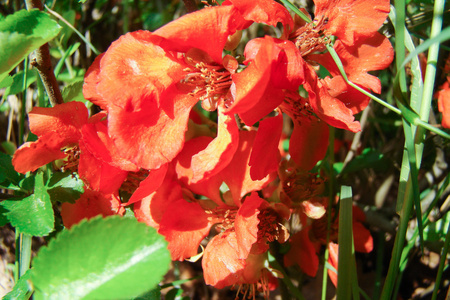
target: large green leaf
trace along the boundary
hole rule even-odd
[[[0,21],[0,82],[7,77],[9,72],[31,52],[56,37],[61,29],[57,22],[51,19],[49,15],[38,10],[27,11],[21,10]]]
[[[54,229],[54,214],[50,198],[44,185],[42,172],[38,172],[35,178],[35,185],[34,194],[22,199],[10,199],[2,201],[0,205],[9,212],[4,213],[12,226],[16,227],[18,232],[27,234],[33,236],[46,236]]]
[[[167,244],[162,236],[158,235],[154,229],[132,219],[114,216],[106,218],[97,217],[88,221],[83,221],[71,229],[61,232],[46,248],[42,248],[34,260],[32,279],[35,289],[35,299],[128,299],[137,297],[154,288],[168,269],[170,262],[170,255],[167,249]]]

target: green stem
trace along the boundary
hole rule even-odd
[[[19,130],[18,145],[22,145],[24,141],[25,124],[26,112],[27,91],[27,82],[28,62],[28,55],[24,60],[23,86],[23,90],[21,107],[19,123]]]
[[[327,209],[327,226],[326,247],[324,255],[324,265],[322,281],[322,295],[321,299],[324,300],[326,299],[326,294],[328,278],[327,265],[329,254],[328,246],[330,241],[330,234],[332,218],[332,207],[334,203],[334,199],[335,195],[334,190],[334,167],[333,169],[334,161],[334,148],[335,128],[329,125],[329,140],[328,151],[327,156],[328,154],[328,160],[330,171],[328,180],[329,192],[329,201]]]
[[[29,269],[31,260],[31,253],[32,237],[29,235],[16,232],[16,252],[15,250],[16,256],[16,268],[15,281],[17,282],[18,279],[25,274],[25,272]]]

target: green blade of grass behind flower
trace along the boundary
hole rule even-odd
[[[331,219],[332,212],[331,208],[333,207],[335,193],[334,188],[334,182],[335,180],[333,171],[334,159],[335,128],[333,126],[329,126],[329,141],[326,159],[329,164],[329,170],[331,170],[329,176],[328,184],[329,188],[329,199],[327,209],[327,227],[326,244],[327,246],[325,250],[324,257],[325,264],[324,265],[322,280],[322,288],[321,299],[324,300],[326,299],[327,284],[328,280],[327,265],[329,254],[328,245],[330,241]]]
[[[46,10],[58,19],[62,21],[78,35],[89,47],[96,55],[99,55],[100,53],[82,34],[71,24],[66,20],[59,14],[56,12],[52,10],[46,5],[45,6]]]
[[[396,237],[388,272],[382,294],[380,299],[391,299],[393,290],[397,290],[401,281],[397,279],[398,272],[402,265],[402,256],[405,257],[405,251],[409,252],[409,250],[404,248],[404,244],[406,236],[406,231],[409,222],[409,218],[412,208],[412,203],[416,201],[416,207],[419,207],[417,197],[417,188],[415,185],[417,178],[411,178],[410,168],[412,169],[412,173],[420,167],[423,150],[423,142],[424,132],[419,127],[419,132],[416,136],[416,130],[405,130],[405,134],[407,139],[407,149],[404,153],[402,165],[401,180],[398,197],[399,201],[403,201],[400,213],[401,220],[398,232]],[[439,47],[439,42],[448,38],[449,31],[441,31],[442,23],[441,18],[444,4],[444,0],[437,0],[435,4],[434,18],[432,24],[432,33],[431,38],[418,47],[406,58],[402,64],[402,68],[418,54],[423,51],[431,47]],[[421,122],[427,123],[429,113],[434,80],[427,79],[424,87],[423,94],[428,93],[427,99],[413,99],[412,103],[422,102],[427,101],[428,103],[421,104],[419,118]],[[418,224],[422,224],[422,217],[416,209]],[[406,104],[401,102],[402,93],[397,92],[397,98],[399,104]],[[395,78],[395,82],[399,81],[399,74]],[[411,142],[411,138],[415,138],[415,142]],[[437,61],[437,56],[431,60]],[[420,97],[423,95],[413,95],[412,96]],[[418,231],[420,237],[420,228],[419,226]],[[414,143],[420,146],[415,147]],[[429,52],[433,56],[433,51]],[[396,82],[393,86],[397,86]],[[405,111],[404,106],[402,112]],[[423,117],[426,113],[426,118]],[[415,136],[408,136],[410,134]],[[414,156],[411,155],[416,152]],[[417,161],[410,161],[412,159]]]
[[[352,249],[353,238],[352,223],[352,191],[350,186],[341,186],[339,210],[339,218],[338,241],[339,246],[338,259],[338,271],[337,298],[338,300],[347,299],[352,299],[352,281],[356,276],[356,274],[352,274],[352,260],[353,256]]]

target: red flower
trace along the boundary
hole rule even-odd
[[[322,58],[323,54],[316,54],[326,50],[326,44],[331,42],[330,35],[336,35],[338,39],[333,46],[343,61],[346,73],[350,79],[362,87],[380,93],[380,84],[378,79],[368,74],[369,71],[384,69],[390,64],[393,58],[393,51],[388,39],[376,32],[389,13],[389,1],[377,1],[376,5],[370,0],[347,1],[327,0],[317,0],[315,18],[311,23],[306,23],[297,17],[294,24],[293,19],[286,19],[285,14],[277,13],[279,21],[284,22],[285,28],[282,38],[292,41],[297,49],[297,57],[286,51],[290,65],[300,69],[304,69],[306,81],[304,87],[308,93],[308,102],[313,112],[320,118],[329,124],[336,127],[350,130],[355,132],[360,130],[360,125],[352,116],[363,109],[368,104],[369,98],[345,84],[337,71],[334,62]],[[265,0],[267,11],[263,10],[252,1],[238,0],[232,2],[243,14],[244,18],[254,20],[264,19],[266,15],[274,15],[273,10],[278,4],[271,1]],[[326,80],[319,79],[315,72],[318,63],[326,68],[334,77]],[[265,48],[266,41],[257,43],[257,48]],[[266,52],[274,58],[279,54]],[[253,51],[257,51],[253,45]]]
[[[38,136],[38,140],[34,142],[28,142],[22,145],[15,153],[12,162],[17,172],[24,173],[29,171],[33,171],[46,164],[59,159],[68,159],[67,164],[71,164],[78,154],[79,150],[77,147],[81,136],[81,127],[88,122],[88,111],[84,104],[80,102],[69,102],[50,108],[45,108],[35,107],[29,114],[29,121],[30,131]]]
[[[222,58],[222,52],[229,35],[249,24],[242,19],[232,5],[208,8],[184,16],[166,25],[153,33],[142,31],[127,34],[111,45],[107,52],[91,66],[86,78],[85,96],[108,110],[108,133],[114,141],[122,156],[144,169],[156,169],[172,160],[181,150],[185,142],[184,138],[191,109],[200,100],[205,109],[214,110],[228,100],[232,74],[237,68],[237,61],[229,56]]]
[[[448,81],[441,86],[439,91],[435,94],[435,96],[438,100],[438,108],[439,110],[442,114],[442,126],[445,128],[450,128],[450,82]]]
[[[290,241],[291,245],[290,250],[285,257],[285,263],[289,266],[297,263],[305,273],[310,276],[315,276],[318,269],[318,260],[311,258],[318,253],[319,246],[326,244],[327,229],[327,217],[325,214],[322,218],[313,220],[312,225],[302,229],[301,231],[293,235]],[[362,224],[365,220],[365,215],[363,211],[357,207],[353,205],[353,236],[355,251],[365,253],[370,253],[373,249],[373,239],[369,231]],[[328,262],[338,271],[338,246],[337,242],[338,218],[336,218],[336,222],[331,225],[330,242],[328,245],[330,255]],[[337,284],[337,276],[335,272],[328,270],[329,277],[336,286]]]
[[[78,223],[84,219],[89,219],[99,215],[105,216],[114,215],[122,215],[125,213],[125,209],[120,206],[121,202],[117,194],[107,194],[86,189],[80,198],[73,204],[65,202],[61,207],[61,216],[65,227],[69,228]]]

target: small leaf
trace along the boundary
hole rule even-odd
[[[1,145],[3,149],[7,154],[12,155],[14,154],[17,149],[16,145],[13,143],[9,141],[5,141],[1,143]]]
[[[114,216],[106,218],[97,217],[88,221],[84,221],[68,230],[62,232],[36,255],[34,261],[32,279],[35,289],[35,299],[127,299],[139,296],[155,287],[167,271],[170,263],[170,255],[167,249],[167,243],[162,236],[158,235],[154,229],[132,219]]]
[[[51,177],[47,183],[47,191],[50,196],[51,202],[67,202],[74,203],[84,192],[84,184],[82,180],[77,175],[70,172],[64,172],[66,173],[59,172],[55,172]]]
[[[23,199],[12,199],[4,200],[0,205],[8,211],[6,215],[12,226],[16,227],[18,232],[28,234],[32,236],[46,236],[54,229],[54,214],[50,198],[43,183],[43,173],[39,172],[36,176],[35,181],[35,193]]]
[[[0,152],[0,183],[2,186],[6,186],[10,184],[17,186],[18,186],[21,179],[21,174],[20,174],[14,170],[14,168],[12,164],[12,160],[11,156],[2,152]]]
[[[24,71],[21,71],[12,76],[13,81],[12,85],[5,89],[4,97],[5,97],[9,95],[15,95],[23,92],[24,90]],[[37,80],[37,74],[35,70],[33,69],[34,70],[30,70],[25,74],[27,75],[26,82],[26,88],[27,88],[33,83]]]
[[[29,281],[31,277],[31,270],[27,270],[27,272],[22,276],[20,278],[14,286],[12,291],[11,291],[2,298],[2,300],[26,300],[30,298],[33,291],[31,285],[30,287]]]
[[[56,37],[61,28],[47,13],[36,10],[26,11],[28,10],[20,10],[0,21],[0,57],[2,58],[0,64],[0,82],[7,77],[9,72],[31,52]]]
[[[367,148],[362,151],[361,155],[358,156],[348,163],[342,171],[342,173],[347,173],[356,172],[363,169],[369,168],[373,168],[380,171],[386,169],[388,165],[382,153],[374,149]]]
[[[80,81],[75,82],[65,87],[62,91],[63,98],[66,102],[73,101],[77,101],[86,102],[86,100],[84,97],[82,92],[83,88],[84,81],[80,79]]]

